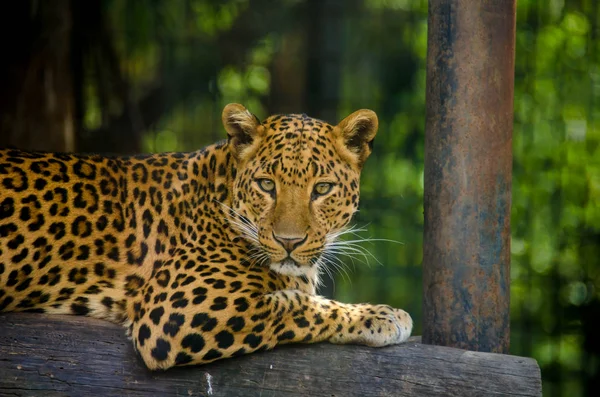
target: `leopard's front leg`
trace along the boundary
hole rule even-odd
[[[173,292],[166,297],[163,304],[142,307],[132,326],[132,336],[136,347],[149,369],[164,369],[177,365],[200,364],[261,350],[271,349],[278,344],[301,342],[309,343],[324,341],[335,343],[353,343],[374,346],[382,346],[404,342],[409,337],[412,329],[412,319],[405,311],[384,305],[346,304],[294,290],[285,290],[258,296],[236,294],[204,300],[201,305],[182,305],[199,298],[183,291]]]
[[[405,342],[411,334],[413,324],[410,315],[403,310],[393,308],[387,305],[357,304],[347,304],[300,292],[286,290],[267,295],[264,299],[273,306],[276,312],[274,321],[277,325],[273,328],[272,340],[273,344],[295,342],[316,342],[327,341],[338,344],[345,344],[352,343],[378,347]]]

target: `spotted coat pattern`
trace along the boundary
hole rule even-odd
[[[229,139],[196,152],[120,157],[26,152],[18,150],[0,150],[0,310],[87,315],[125,325],[137,351],[149,369],[164,369],[177,365],[198,364],[272,348],[282,343],[323,341],[381,346],[403,342],[410,334],[413,322],[406,312],[384,305],[346,304],[316,296],[322,258],[336,234],[347,225],[358,206],[360,169],[370,150],[378,126],[374,112],[364,110],[353,113],[336,127],[304,115],[275,115],[261,123],[241,105],[231,104],[224,109],[223,120]]]

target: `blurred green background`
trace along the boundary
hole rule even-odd
[[[363,173],[361,209],[355,221],[366,228],[365,236],[398,241],[365,244],[378,261],[348,263],[348,274],[338,274],[325,292],[348,302],[382,302],[407,309],[416,319],[416,335],[421,333],[421,294],[423,167],[427,1],[421,0],[144,0],[14,0],[3,2],[0,23],[3,57],[0,68],[0,145],[36,149],[119,153],[194,150],[225,137],[219,117],[224,104],[240,101],[260,117],[279,112],[304,112],[334,123],[358,108],[372,108],[381,118],[376,148]],[[511,353],[536,358],[542,370],[544,395],[581,397],[600,389],[600,344],[594,324],[600,310],[600,8],[597,0],[519,0],[516,47],[511,289]]]

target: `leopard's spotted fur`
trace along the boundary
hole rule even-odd
[[[261,123],[241,105],[231,104],[224,109],[223,118],[228,140],[192,153],[171,153],[115,158],[87,155],[37,153],[14,150],[0,150],[0,311],[31,311],[87,315],[127,325],[135,347],[149,369],[165,369],[175,365],[199,364],[273,347],[280,343],[325,341],[381,346],[405,341],[412,330],[412,320],[406,312],[383,305],[351,305],[329,300],[315,294],[321,257],[335,235],[347,225],[359,202],[359,172],[369,154],[377,128],[377,117],[371,110],[356,111],[335,127],[304,115],[275,115]]]

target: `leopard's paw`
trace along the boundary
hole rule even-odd
[[[396,309],[386,305],[361,305],[355,321],[352,325],[339,335],[332,338],[332,343],[353,343],[362,344],[375,347],[385,346],[404,342],[408,339],[412,332],[413,322],[411,316],[405,311],[400,309]]]

